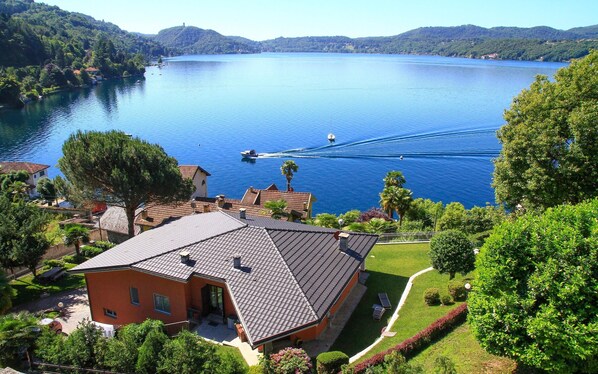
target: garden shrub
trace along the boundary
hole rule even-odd
[[[248,374],[263,374],[264,372],[263,367],[260,365],[253,365],[248,368]]]
[[[81,249],[81,254],[86,257],[94,257],[102,253],[104,250],[100,248],[98,248],[94,246],[86,246]]]
[[[316,360],[317,364],[317,374],[335,374],[341,371],[342,366],[349,363],[349,357],[344,353],[340,351],[331,351],[327,352],[324,352],[318,355]]]
[[[455,301],[463,301],[465,300],[467,295],[466,290],[464,286],[464,282],[460,280],[454,280],[449,282],[448,287],[448,291]]]
[[[452,299],[451,295],[443,295],[441,298],[441,304],[446,306],[448,305],[452,305],[453,303],[453,297]]]
[[[47,259],[49,260],[44,260],[43,263],[46,266],[50,268],[57,267],[65,268],[65,262],[57,259]]]
[[[286,348],[279,351],[278,353],[270,355],[270,366],[275,374],[293,374],[310,373],[312,369],[311,359],[303,349],[297,348]]]
[[[87,260],[86,259],[85,256],[79,255],[80,256],[74,255],[66,255],[62,257],[62,261],[66,262],[64,263],[79,264],[83,262]]]
[[[102,251],[105,251],[114,247],[115,245],[115,244],[108,241],[97,241],[92,245],[97,248],[102,249]]]
[[[390,354],[395,351],[400,353],[408,359],[413,357],[418,353],[428,347],[430,343],[443,337],[466,320],[468,310],[465,302],[452,310],[412,337],[405,340],[396,346],[386,351],[379,353],[368,359],[354,366],[354,373],[364,373],[368,368],[378,366],[383,364],[385,360],[385,356]]]
[[[437,288],[429,288],[425,290],[424,295],[424,299],[425,303],[429,306],[438,305],[440,302],[440,296],[439,289]]]

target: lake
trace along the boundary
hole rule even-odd
[[[198,164],[211,173],[208,183],[209,194],[240,198],[248,187],[264,188],[274,182],[282,190],[286,182],[279,169],[284,159],[293,159],[300,167],[292,182],[295,191],[310,191],[317,197],[314,212],[341,213],[351,209],[365,210],[378,204],[385,174],[390,170],[402,170],[414,196],[447,202],[458,201],[469,207],[495,202],[491,186],[493,163],[501,148],[494,133],[504,122],[502,116],[514,96],[529,85],[537,74],[552,76],[563,64],[554,63],[476,60],[426,56],[340,54],[281,54],[267,53],[254,55],[182,56],[166,60],[164,68],[149,67],[144,79],[111,80],[89,88],[54,94],[23,109],[0,112],[0,160],[10,161],[21,160],[52,165],[50,176],[58,175],[57,163],[64,140],[77,129],[104,131],[118,129],[161,146],[181,164]],[[239,151],[254,149],[263,156],[252,162],[242,161]],[[329,133],[336,134],[336,143],[330,144],[326,138]]]

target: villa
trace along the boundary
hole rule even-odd
[[[29,174],[29,178],[26,182],[28,186],[28,193],[30,197],[37,197],[39,194],[36,188],[39,181],[42,177],[47,177],[48,175],[47,171],[50,166],[48,165],[39,164],[28,162],[0,162],[0,174],[7,174],[11,172],[25,171]]]
[[[141,322],[147,318],[158,319],[168,324],[184,321],[199,323],[214,319],[224,321],[228,319],[238,320],[249,344],[254,348],[282,340],[294,342],[300,339],[304,341],[315,339],[322,333],[358,280],[360,271],[364,270],[364,260],[376,242],[377,235],[344,232],[296,223],[251,216],[243,208],[237,213],[226,211],[216,211],[180,217],[137,236],[75,267],[72,272],[85,274],[92,320],[100,323],[118,325]]]

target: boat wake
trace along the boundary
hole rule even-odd
[[[390,159],[417,158],[436,158],[459,157],[490,158],[498,157],[500,150],[498,143],[492,141],[496,128],[476,129],[456,131],[449,131],[394,135],[346,142],[339,142],[318,146],[291,149],[274,152],[260,153],[260,158],[344,158],[349,159],[386,158]],[[479,142],[471,140],[471,138],[482,138],[486,140],[491,139],[490,143],[487,148],[480,148]],[[459,141],[459,138],[470,138],[466,141]]]

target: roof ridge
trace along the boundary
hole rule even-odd
[[[299,283],[295,275],[291,270],[288,265],[286,261],[280,252],[280,251],[274,242],[270,234],[266,228],[260,227],[259,229],[264,230],[267,237],[271,243],[276,253],[280,258],[285,268],[288,272],[293,280],[310,309],[314,316],[317,320],[319,318],[317,313],[314,307],[302,288]]]
[[[234,228],[230,230],[222,232],[204,239],[184,245],[185,246],[178,247],[161,253],[154,256],[147,257],[141,260],[124,265],[130,267],[136,264],[149,260],[160,257],[164,255],[172,253],[178,250],[193,246],[199,243],[205,242],[207,241],[238,230],[248,227],[245,223],[244,226]],[[226,215],[226,216],[234,219],[234,217],[231,217],[220,211],[212,213],[221,213]]]

